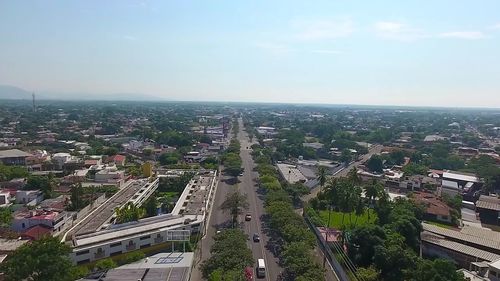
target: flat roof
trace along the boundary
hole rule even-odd
[[[479,180],[476,176],[472,175],[468,175],[466,174],[449,171],[445,171],[444,173],[443,171],[443,178],[446,179],[458,180],[462,181],[478,183],[479,181]]]
[[[160,253],[130,264],[124,265],[114,269],[109,270],[104,277],[98,280],[107,281],[135,281],[139,280],[148,281],[183,281],[188,278],[190,269],[193,262],[193,252],[187,252],[185,253]]]
[[[98,243],[110,241],[118,238],[122,238],[124,239],[131,236],[146,235],[153,233],[159,230],[170,230],[167,228],[176,227],[182,227],[186,219],[195,219],[194,216],[182,216],[162,215],[151,218],[144,219],[134,223],[127,224],[122,227],[103,230],[75,237],[74,241],[77,247],[81,247],[87,245],[91,245]],[[178,241],[185,237],[183,236],[178,238]]]
[[[205,209],[209,195],[212,190],[211,190],[215,184],[215,172],[210,170],[204,173],[199,173],[194,176],[186,186],[179,198],[171,213],[174,215],[182,214],[185,215],[204,215]]]
[[[143,179],[141,180],[134,180],[127,182],[123,188],[122,188],[107,201],[97,208],[93,215],[88,217],[83,220],[81,224],[74,233],[76,235],[80,235],[88,233],[93,233],[97,230],[112,217],[115,211],[115,208],[120,207],[133,197],[142,187],[149,183],[148,179]]]
[[[289,182],[290,183],[295,183],[301,181],[307,181],[307,178],[301,173],[299,169],[296,168],[296,166],[288,164],[280,163],[277,164],[278,169],[285,180]]]

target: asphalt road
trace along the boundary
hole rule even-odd
[[[265,261],[267,273],[265,278],[261,280],[275,281],[280,273],[283,269],[278,264],[278,260],[270,250],[274,248],[267,235],[265,226],[262,222],[264,211],[263,195],[258,193],[258,187],[255,180],[258,178],[258,173],[254,171],[255,164],[251,156],[250,141],[246,132],[243,131],[244,125],[241,118],[239,120],[239,132],[237,136],[241,146],[240,157],[241,155],[243,170],[243,176],[239,176],[239,188],[241,192],[247,195],[249,206],[248,212],[252,217],[251,221],[244,221],[244,217],[242,218],[244,231],[249,237],[248,245],[252,252],[256,264],[258,259],[263,258]],[[260,236],[260,242],[253,242],[253,234],[256,233]]]
[[[242,176],[238,177],[239,182],[237,187],[243,193],[247,195],[249,206],[247,212],[251,214],[252,220],[248,222],[244,220],[244,213],[239,220],[242,228],[249,237],[247,244],[252,251],[256,263],[258,258],[262,258],[265,260],[267,272],[266,278],[259,280],[275,281],[283,270],[278,264],[278,258],[274,256],[271,251],[274,247],[267,234],[267,230],[262,222],[264,213],[263,195],[258,193],[258,187],[255,180],[258,178],[258,173],[253,171],[255,164],[251,156],[250,142],[247,134],[243,130],[244,126],[240,117],[239,121],[239,131],[237,137],[241,145],[241,149],[240,154],[244,171]],[[213,237],[218,229],[219,230],[230,227],[231,221],[229,214],[223,212],[218,208],[224,200],[226,194],[234,190],[236,186],[225,183],[232,178],[225,176],[220,176],[215,197],[212,211],[210,216],[206,234],[201,240],[200,249],[200,254],[194,259],[195,267],[192,273],[190,280],[202,280],[200,268],[201,262],[210,257],[210,248],[213,244]],[[339,172],[334,176],[345,176],[352,167],[356,167],[371,157],[373,154],[380,153],[382,146],[377,145],[369,148],[369,153],[363,156],[361,160],[350,164],[347,168]],[[311,193],[303,198],[305,200],[315,197],[319,191],[319,188],[314,188]],[[332,271],[328,269],[327,276],[328,280],[336,280]],[[260,237],[260,242],[253,242],[252,237],[254,233],[258,233]],[[318,259],[322,258],[318,249]]]
[[[251,214],[252,218],[251,221],[245,221],[245,213],[239,218],[240,226],[250,238],[247,243],[252,252],[256,264],[258,259],[262,258],[265,259],[267,274],[265,278],[259,280],[275,281],[282,269],[278,264],[278,260],[268,249],[274,247],[269,243],[269,239],[263,230],[264,226],[261,221],[264,211],[264,207],[261,195],[257,193],[257,186],[255,180],[258,176],[257,172],[253,171],[255,165],[251,156],[250,144],[248,136],[243,130],[243,124],[240,118],[239,131],[237,137],[241,145],[240,155],[242,159],[242,165],[244,169],[242,176],[238,177],[239,184],[229,184],[225,182],[232,178],[224,175],[220,176],[218,183],[213,206],[209,220],[206,235],[201,239],[200,246],[200,253],[195,258],[194,262],[195,266],[192,272],[190,280],[196,281],[202,280],[201,267],[201,262],[210,257],[210,248],[213,244],[213,238],[217,230],[231,227],[231,219],[229,214],[221,211],[219,207],[224,200],[226,194],[233,191],[237,188],[244,194],[246,194],[249,202],[249,209],[245,211]],[[261,240],[260,242],[253,242],[252,238],[254,233],[258,233]]]

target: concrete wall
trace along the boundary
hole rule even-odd
[[[92,247],[87,247],[83,249],[73,249],[73,252],[69,255],[74,264],[80,264],[94,261],[112,256],[137,250],[166,242],[173,241],[168,239],[167,230],[158,230],[153,233],[122,239],[117,239],[109,242],[103,245]],[[185,226],[181,226],[180,228],[189,228],[189,224]]]

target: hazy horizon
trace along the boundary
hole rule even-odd
[[[301,1],[254,1],[250,2],[192,1],[173,2],[153,1],[4,1],[0,3],[0,84],[15,86],[30,92],[59,94],[61,99],[76,99],[73,95],[86,94],[99,96],[126,93],[173,101],[251,102],[307,104],[413,106],[480,108],[500,108],[500,54],[497,50],[500,42],[500,2],[491,0],[478,2],[445,0],[438,3],[427,1],[385,1],[374,3],[358,3],[342,1],[318,1],[313,4]]]

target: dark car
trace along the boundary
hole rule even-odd
[[[256,242],[260,242],[260,237],[256,232],[253,236],[253,241]]]

